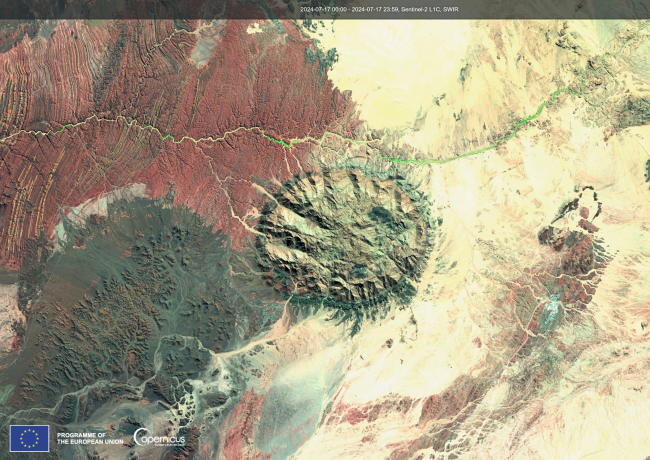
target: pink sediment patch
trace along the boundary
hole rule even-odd
[[[223,450],[223,456],[228,460],[240,460],[258,458],[253,450],[254,435],[253,434],[255,423],[260,420],[261,410],[261,406],[264,402],[264,398],[257,395],[254,389],[252,389],[243,394],[240,402],[235,406],[226,423],[227,428]]]
[[[18,287],[15,285],[0,285],[0,356],[15,350],[21,347],[22,339],[15,329],[16,324],[26,327],[26,322],[25,317],[18,307]]]

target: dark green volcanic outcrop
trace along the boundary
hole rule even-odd
[[[42,291],[41,297],[34,299],[32,309],[27,311],[28,323],[23,351],[0,373],[0,388],[16,388],[7,403],[14,407],[54,406],[60,396],[100,382],[117,382],[134,390],[147,381],[150,386],[176,378],[181,383],[203,368],[210,350],[217,352],[235,349],[244,341],[238,319],[247,318],[247,332],[252,334],[256,317],[232,279],[227,237],[220,233],[214,234],[201,217],[187,208],[174,206],[167,200],[154,201],[136,198],[129,201],[120,200],[109,205],[106,216],[93,215],[82,226],[63,221],[70,244],[50,258],[44,268],[45,276],[26,276],[21,288],[25,292]],[[172,350],[169,339],[177,336],[196,338],[206,350],[192,354]],[[157,349],[165,361],[158,373],[153,360]]]
[[[426,258],[428,247],[429,218],[426,204],[418,192],[411,190],[406,181],[388,178],[368,177],[359,170],[343,170],[320,175],[312,175],[288,183],[275,197],[276,202],[266,205],[258,227],[263,236],[258,239],[258,247],[262,255],[260,263],[277,289],[304,298],[324,298],[336,303],[372,303],[385,298],[389,292],[401,289],[408,278],[417,277]]]

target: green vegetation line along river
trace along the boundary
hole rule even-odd
[[[505,137],[497,139],[492,145],[470,151],[461,155],[440,159],[419,160],[415,159],[402,159],[381,155],[377,149],[373,149],[380,157],[393,162],[414,163],[421,166],[426,166],[432,164],[443,164],[466,157],[477,155],[496,148],[501,143],[511,139],[516,135],[521,125],[536,119],[543,111],[546,106],[554,102],[559,94],[566,92],[571,96],[584,96],[585,87],[584,82],[584,76],[587,72],[598,73],[604,68],[604,58],[617,56],[629,42],[638,36],[641,31],[650,24],[646,24],[640,27],[635,34],[626,41],[616,53],[604,53],[600,60],[600,67],[596,69],[588,69],[580,76],[581,92],[571,92],[569,87],[562,88],[553,92],[549,101],[542,103],[534,114],[517,122],[511,134]],[[152,125],[141,126],[140,129],[150,129],[159,133],[163,141],[170,139],[174,143],[178,144],[186,140],[196,143],[203,142],[215,142],[224,140],[226,136],[241,131],[257,131],[270,141],[280,144],[287,148],[291,148],[294,144],[312,141],[318,144],[323,143],[327,135],[337,137],[346,142],[350,142],[356,145],[364,145],[368,142],[349,139],[334,133],[325,131],[321,139],[310,137],[292,140],[288,142],[265,134],[265,130],[258,127],[241,127],[225,132],[223,136],[218,138],[209,137],[196,139],[185,135],[177,141],[172,134],[164,134]],[[67,124],[63,125],[58,131],[50,130],[46,132],[21,130],[6,137],[0,139],[0,143],[21,134],[48,135],[60,133],[66,129],[80,126],[92,120],[114,122],[122,119],[130,126],[136,123],[135,119],[129,122],[124,116],[119,116],[115,119],[108,119],[100,118],[96,115],[92,115],[82,122]]]

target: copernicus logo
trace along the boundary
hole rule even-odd
[[[10,452],[49,452],[49,425],[10,425]]]
[[[152,444],[156,446],[185,446],[185,437],[167,436],[160,437],[158,436],[147,436],[149,430],[145,428],[139,428],[134,434],[134,442],[140,446],[146,446]]]

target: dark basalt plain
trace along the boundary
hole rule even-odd
[[[401,289],[409,278],[417,277],[427,255],[430,224],[427,206],[419,193],[411,189],[407,182],[403,179],[368,177],[361,170],[353,169],[308,176],[288,183],[275,197],[276,202],[266,205],[257,229],[264,235],[258,238],[257,245],[261,255],[259,264],[267,271],[267,277],[277,289],[301,298],[323,299],[342,304],[373,304],[385,298],[388,293]]]

